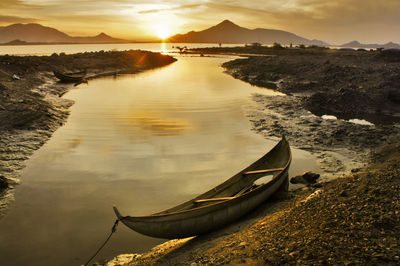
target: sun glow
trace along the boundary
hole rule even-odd
[[[169,28],[164,25],[158,25],[155,30],[155,35],[158,37],[163,40],[170,36],[171,34],[171,32]]]

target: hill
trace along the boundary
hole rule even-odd
[[[255,42],[267,44],[271,44],[275,42],[283,44],[300,44],[326,46],[330,44],[317,40],[310,40],[286,31],[279,30],[258,28],[253,30],[241,27],[228,20],[224,20],[224,21],[215,26],[214,26],[202,31],[191,31],[185,34],[177,34],[167,39],[168,42],[183,43],[255,43]]]
[[[340,47],[359,48],[369,48],[374,49],[378,48],[393,49],[400,49],[400,45],[396,43],[390,42],[389,42],[385,44],[363,44],[357,41],[354,41],[340,45]]]
[[[74,37],[69,35],[54,28],[48,27],[39,24],[33,23],[28,24],[14,24],[4,27],[0,27],[0,43],[11,43],[16,40],[28,43],[119,43],[128,42],[127,40],[117,39],[102,33],[96,36],[88,37]]]

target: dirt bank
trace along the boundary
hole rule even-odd
[[[69,114],[68,109],[74,102],[60,97],[71,88],[73,84],[58,83],[52,72],[54,70],[69,72],[84,70],[92,77],[121,73],[134,73],[166,65],[176,61],[172,57],[150,52],[140,51],[127,51],[125,52],[96,52],[67,55],[63,54],[48,56],[0,56],[0,191],[0,216],[7,205],[13,198],[12,188],[19,182],[19,178],[26,161],[32,154],[36,150],[46,142],[55,130],[65,122]]]
[[[317,115],[330,114],[344,119],[359,118],[381,123],[385,116],[397,116],[397,119],[393,117],[385,117],[390,120],[400,121],[400,86],[398,82],[400,75],[400,52],[376,51],[365,52],[361,51],[344,51],[327,49],[298,53],[294,53],[288,49],[287,53],[282,52],[276,56],[260,57],[251,57],[247,59],[240,59],[225,63],[224,66],[231,75],[254,85],[265,87],[271,86],[287,94],[294,95],[302,94],[307,96],[302,99],[306,108]]]
[[[292,145],[318,154],[320,166],[330,174],[349,170],[354,167],[359,167],[364,163],[370,150],[385,143],[388,138],[399,134],[400,103],[397,98],[400,94],[400,52],[382,51],[345,51],[319,48],[309,49],[279,49],[273,54],[274,49],[267,48],[265,52],[268,56],[239,59],[228,62],[223,65],[227,72],[234,77],[258,86],[270,88],[273,83],[273,88],[288,95],[280,97],[270,97],[259,95],[254,96],[254,107],[249,108],[248,115],[254,129],[265,136],[278,136],[283,133],[287,136]],[[333,115],[340,119],[324,119],[323,115]],[[367,123],[358,119],[364,119],[375,124]]]
[[[400,228],[400,169],[399,119],[400,71],[400,54],[396,51],[343,51],[320,48],[302,49],[274,49],[262,47],[242,48],[224,48],[198,49],[193,53],[257,54],[257,56],[230,61],[223,65],[229,75],[257,86],[275,89],[284,92],[286,96],[275,96],[253,95],[254,104],[248,107],[247,114],[254,130],[266,137],[285,135],[292,146],[310,151],[316,154],[325,181],[298,191],[291,191],[287,200],[266,203],[250,215],[222,230],[194,238],[169,241],[144,254],[128,254],[117,257],[106,265],[164,265],[243,264],[270,265],[295,264],[306,265],[317,264],[372,265],[383,264],[396,265],[400,263],[400,239],[398,235]],[[365,119],[371,123],[353,119]]]
[[[304,105],[304,97],[294,96],[275,96],[253,95],[254,104],[247,108],[247,115],[253,126],[253,130],[267,138],[274,136],[278,137],[284,134],[287,138],[293,147],[299,148],[312,152],[317,156],[319,167],[323,170],[322,175],[322,179],[326,179],[343,175],[351,169],[363,167],[368,161],[370,151],[386,143],[393,136],[400,135],[400,126],[396,124],[367,124],[351,122],[347,120],[321,117],[315,115],[308,111]]]

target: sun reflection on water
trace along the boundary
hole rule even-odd
[[[182,118],[167,118],[160,114],[149,112],[143,111],[133,111],[129,113],[121,113],[117,114],[117,120],[121,125],[126,126],[132,126],[137,127],[136,131],[132,131],[140,134],[141,135],[147,135],[148,131],[151,135],[158,136],[176,136],[183,135],[185,131],[190,130],[192,127],[189,121]],[[141,130],[138,132],[137,130]]]

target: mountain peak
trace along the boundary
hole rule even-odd
[[[103,32],[102,32],[95,37],[110,37],[110,36],[106,34]]]
[[[20,23],[18,24],[14,24],[4,27],[0,27],[0,43],[6,43],[17,39],[23,41],[27,42],[31,42],[62,43],[109,43],[126,42],[125,40],[119,39],[114,38],[102,32],[96,36],[92,37],[73,37],[66,34],[54,28],[44,26],[40,24],[34,23],[24,24]]]
[[[207,29],[200,31],[194,31],[183,34],[178,34],[173,36],[168,39],[169,42],[184,43],[242,43],[255,43],[253,42],[271,44],[275,42],[286,44],[290,43],[297,44],[314,44],[315,42],[296,35],[292,33],[279,30],[265,29],[261,29],[253,30],[242,27],[229,20],[225,20],[220,23]]]
[[[217,27],[240,27],[231,21],[229,20],[225,20],[220,23],[215,26]]]
[[[14,28],[30,28],[34,27],[38,28],[39,27],[43,28],[45,27],[37,23],[15,23],[17,24],[12,24],[5,27]]]
[[[226,19],[220,23],[218,24],[235,24],[233,22],[227,19]]]

